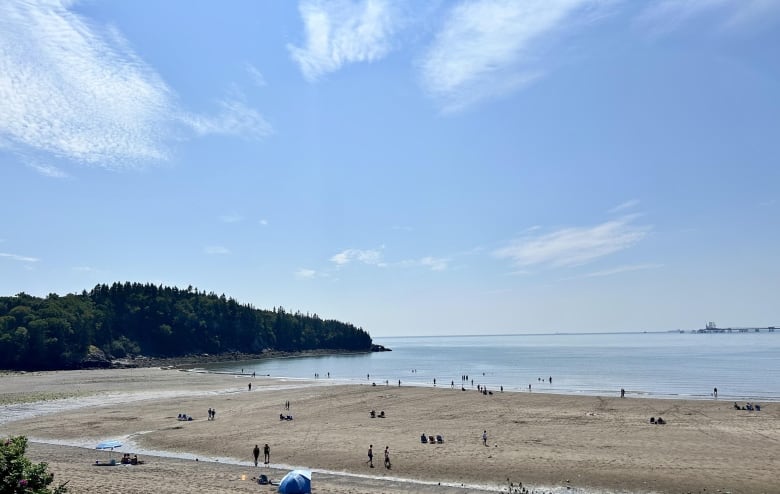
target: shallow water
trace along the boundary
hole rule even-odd
[[[622,387],[627,395],[666,398],[711,399],[715,387],[721,400],[746,401],[780,401],[780,332],[719,334],[663,333],[573,334],[377,338],[374,342],[391,348],[393,352],[287,358],[216,364],[205,367],[210,370],[281,377],[331,379],[350,382],[370,382],[378,384],[432,386],[435,378],[437,386],[473,387],[484,385],[490,390],[522,391],[541,392],[577,395],[617,395]],[[468,381],[462,382],[463,375],[468,375]]]

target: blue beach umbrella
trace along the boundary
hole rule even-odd
[[[96,449],[101,450],[110,450],[109,457],[110,459],[114,449],[122,446],[122,442],[115,440],[110,440],[108,441],[104,441],[99,443],[96,447]]]
[[[280,482],[278,492],[284,494],[307,494],[311,493],[311,471],[307,470],[294,470],[287,473]]]

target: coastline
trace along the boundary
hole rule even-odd
[[[9,420],[3,424],[4,435],[25,434],[31,439],[30,458],[48,462],[60,480],[70,480],[75,492],[241,492],[263,488],[239,479],[254,477],[261,471],[250,464],[252,445],[270,443],[273,453],[269,477],[279,480],[289,466],[315,469],[314,493],[408,492],[412,482],[416,492],[480,492],[484,488],[507,492],[507,479],[546,491],[594,493],[605,492],[772,492],[776,483],[772,475],[780,466],[780,431],[775,425],[780,415],[776,406],[767,406],[759,413],[737,411],[727,401],[631,399],[501,392],[489,396],[445,388],[378,386],[258,377],[248,392],[246,376],[142,368],[46,372],[0,376],[3,397],[71,391],[70,406],[61,407],[63,400],[48,400],[46,413],[25,415],[9,404],[0,409]],[[133,469],[97,469],[90,465],[99,454],[90,446],[104,439],[119,439],[147,459],[146,464]],[[385,471],[379,460],[373,470],[365,464],[366,447],[373,443],[377,460],[386,444],[391,448],[394,468]],[[420,444],[420,433],[444,436],[443,445]],[[288,400],[294,421],[278,420]],[[663,416],[667,424],[659,427],[648,423],[649,416]],[[388,418],[369,418],[369,409],[384,410]],[[178,412],[195,416],[192,422],[177,422]],[[206,419],[206,408],[217,409],[216,421]],[[483,429],[489,432],[488,448],[482,445],[480,436]],[[176,490],[159,490],[154,483],[173,484]]]
[[[149,368],[153,367],[181,369],[191,369],[207,364],[213,364],[233,362],[246,362],[269,359],[292,358],[329,355],[370,354],[372,350],[361,351],[317,349],[292,352],[273,350],[260,353],[229,352],[217,354],[197,354],[174,357],[155,357],[139,356],[134,358],[116,359],[112,360],[110,368]]]

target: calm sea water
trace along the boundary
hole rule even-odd
[[[433,386],[434,378],[438,387],[465,386],[469,390],[479,384],[497,392],[501,386],[507,391],[530,392],[594,395],[617,395],[623,387],[628,396],[710,398],[715,387],[721,400],[754,401],[780,401],[780,333],[763,333],[737,334],[647,333],[519,335],[375,338],[375,342],[391,348],[392,352],[333,356],[301,357],[212,365],[209,370],[295,378],[328,378],[340,382],[356,382],[397,385]],[[462,383],[462,375],[468,375],[468,382]]]

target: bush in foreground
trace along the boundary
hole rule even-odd
[[[24,456],[27,445],[27,438],[23,436],[19,436],[0,440],[0,494],[65,494],[67,490],[64,483],[52,489],[48,487],[53,481],[54,474],[47,472],[47,463],[34,464]]]

